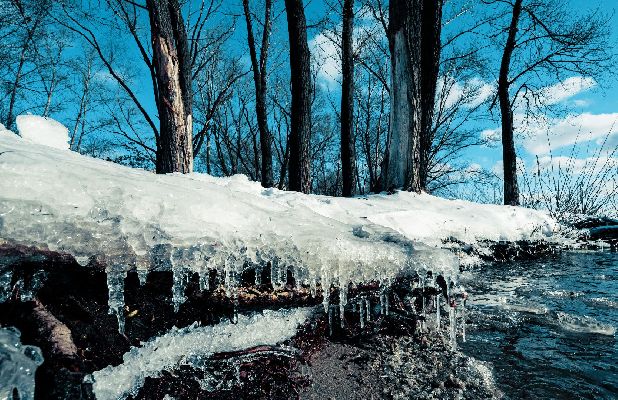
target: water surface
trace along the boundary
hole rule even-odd
[[[464,353],[493,364],[497,385],[508,398],[552,399],[561,398],[618,399],[618,347],[616,339],[618,324],[618,253],[604,252],[567,252],[550,259],[525,262],[498,263],[479,267],[465,275],[463,282],[471,294],[468,310],[467,342],[459,344]]]

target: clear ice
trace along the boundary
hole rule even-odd
[[[35,374],[36,370],[44,361],[41,351],[38,347],[26,345],[22,345],[20,340],[21,334],[18,329],[9,327],[10,328],[0,328],[0,399],[13,399],[13,393],[16,389],[20,400],[34,400],[35,380]]]
[[[143,343],[141,347],[134,347],[123,356],[123,363],[117,366],[110,366],[95,372],[88,379],[93,381],[93,390],[98,400],[112,400],[125,399],[130,395],[135,395],[147,377],[157,377],[163,370],[170,371],[182,365],[189,365],[196,368],[202,368],[206,360],[215,353],[237,351],[261,345],[274,346],[290,338],[296,333],[298,326],[304,323],[314,310],[310,308],[298,308],[291,310],[272,311],[266,310],[262,314],[246,315],[239,315],[237,325],[227,322],[212,326],[199,326],[195,324],[185,328],[174,328],[162,336]]]

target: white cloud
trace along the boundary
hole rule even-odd
[[[499,160],[492,166],[491,170],[493,173],[501,179],[503,179],[504,173],[504,168],[503,161]],[[516,161],[517,167],[517,172],[518,174],[527,171],[526,165],[524,160],[518,157],[517,157]]]
[[[602,114],[583,113],[560,118],[537,117],[528,119],[525,114],[514,114],[514,124],[516,132],[524,136],[523,145],[528,152],[535,155],[542,155],[572,145],[585,143],[592,140],[599,142],[609,135],[608,145],[618,144],[618,120],[618,113]],[[485,129],[481,134],[481,138],[495,144],[500,142],[501,128]]]
[[[541,89],[541,96],[545,99],[545,103],[549,105],[559,104],[579,94],[589,90],[597,86],[597,82],[592,78],[588,77],[576,76],[568,78],[561,82],[551,86]]]
[[[322,32],[313,37],[309,42],[309,47],[314,65],[317,70],[317,79],[320,84],[329,88],[338,85],[341,77],[341,58],[339,50],[339,44],[335,43],[334,40],[340,40],[340,36],[335,34],[333,38],[331,33]]]
[[[601,114],[581,113],[583,114],[571,115],[561,119],[554,119],[543,121],[534,121],[525,125],[524,133],[528,135],[524,142],[524,146],[531,154],[547,154],[551,150],[556,150],[564,147],[587,142],[593,140],[601,140],[609,135],[612,139],[618,133],[614,126],[618,121],[618,113]],[[524,118],[520,115],[518,119]]]
[[[441,93],[445,92],[444,107],[447,109],[461,102],[461,106],[469,108],[476,107],[488,99],[494,92],[494,86],[478,77],[473,78],[463,82],[458,81],[450,76],[444,76],[438,80],[437,87],[438,98]]]
[[[584,174],[591,175],[596,175],[605,170],[609,170],[618,168],[618,158],[604,156],[580,158],[565,156],[543,156],[538,158],[538,164],[535,162],[533,167],[534,173],[543,172],[551,172],[552,170],[557,173],[560,169],[562,173],[568,173],[574,175],[579,175]],[[607,176],[608,179],[613,176]]]

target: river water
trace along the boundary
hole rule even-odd
[[[606,252],[566,252],[553,258],[538,261],[499,263],[481,266],[465,274],[462,282],[471,295],[467,309],[467,341],[458,345],[465,354],[493,364],[497,386],[508,399],[554,399],[561,398],[618,399],[618,346],[616,336],[618,325],[618,253]]]

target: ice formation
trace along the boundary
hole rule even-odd
[[[68,129],[53,119],[31,115],[21,115],[16,118],[16,125],[21,137],[32,142],[62,150],[69,150],[69,142]]]
[[[134,269],[143,284],[150,270],[172,270],[174,279],[171,301],[177,310],[185,300],[184,290],[190,273],[199,273],[201,288],[208,289],[210,271],[222,277],[226,293],[234,299],[242,271],[248,268],[259,270],[270,266],[273,286],[279,288],[285,284],[290,272],[297,284],[310,287],[314,294],[321,285],[327,312],[331,287],[341,288],[341,299],[345,307],[348,284],[375,281],[386,288],[393,278],[404,272],[429,270],[447,277],[457,275],[460,261],[450,252],[439,248],[443,239],[453,238],[470,243],[479,240],[510,240],[544,238],[552,234],[556,223],[544,213],[521,208],[486,205],[442,199],[428,195],[403,192],[392,195],[382,194],[356,198],[336,198],[267,189],[241,175],[219,179],[205,174],[158,175],[30,142],[4,130],[0,135],[0,239],[72,254],[80,263],[87,263],[91,256],[103,256],[108,269],[110,312],[117,315],[122,329],[124,275]],[[40,137],[57,128],[56,122],[29,116],[20,118],[21,126],[26,126],[26,137]],[[383,312],[388,313],[388,297],[383,295]]]
[[[135,347],[125,354],[123,363],[117,366],[109,366],[92,374],[93,390],[98,400],[117,400],[136,394],[143,384],[146,377],[154,377],[164,370],[171,370],[181,365],[188,365],[200,369],[208,357],[215,353],[236,351],[262,345],[275,345],[288,339],[296,333],[299,325],[303,324],[312,312],[312,308],[298,308],[293,310],[273,311],[268,310],[252,316],[239,315],[237,325],[228,322],[213,326],[200,326],[196,324],[180,329],[173,329],[164,335],[144,343],[139,348]]]
[[[34,399],[35,380],[35,371],[43,362],[43,357],[39,348],[34,346],[22,345],[20,339],[21,335],[20,331],[15,328],[0,328],[0,399],[13,399],[13,393],[16,389],[20,400],[30,400]]]

